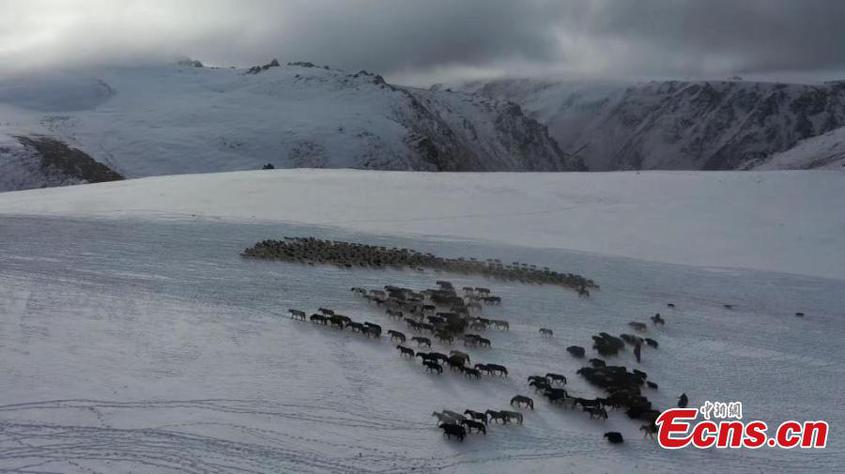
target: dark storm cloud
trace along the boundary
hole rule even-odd
[[[169,59],[182,53],[215,64],[251,65],[276,57],[283,61],[304,60],[351,69],[366,69],[405,77],[472,72],[520,74],[554,72],[623,76],[638,75],[694,75],[756,72],[837,70],[845,68],[845,30],[839,26],[845,16],[845,1],[833,0],[421,0],[299,0],[272,1],[126,0],[0,0],[0,69],[61,63],[126,62]]]

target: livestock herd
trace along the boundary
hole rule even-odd
[[[539,268],[534,265],[518,262],[506,264],[497,259],[478,260],[473,258],[445,258],[436,256],[430,253],[422,253],[411,249],[370,245],[340,241],[318,239],[311,237],[285,237],[284,240],[264,240],[243,251],[241,255],[248,258],[267,259],[306,264],[331,264],[346,268],[381,268],[390,267],[420,270],[429,269],[467,275],[479,275],[490,278],[518,282],[556,285],[576,290],[581,296],[588,297],[590,289],[599,288],[595,282],[577,274],[557,272],[547,267]]]
[[[501,304],[502,300],[485,287],[462,287],[460,296],[451,281],[436,281],[436,287],[420,291],[391,285],[379,289],[351,288],[352,292],[384,311],[386,316],[399,324],[404,324],[407,329],[391,328],[385,333],[401,357],[419,361],[424,371],[436,375],[455,373],[473,381],[486,376],[509,377],[508,367],[494,363],[472,363],[470,354],[456,348],[444,352],[432,351],[432,339],[447,345],[462,344],[464,348],[478,349],[482,353],[493,345],[492,340],[477,333],[489,330],[509,331],[509,321],[486,318],[482,316],[484,306]],[[646,422],[640,428],[645,437],[653,437],[657,429],[654,422],[659,412],[643,393],[643,388],[658,389],[657,384],[647,379],[648,375],[640,370],[607,364],[603,359],[594,358],[576,372],[589,383],[605,391],[606,397],[586,398],[571,394],[566,388],[567,376],[554,372],[529,376],[527,380],[528,387],[547,399],[549,405],[569,409],[580,409],[592,419],[600,421],[608,419],[608,410],[624,409],[628,417]],[[524,419],[520,411],[491,409],[480,411],[468,409],[461,413],[448,410],[433,413],[444,436],[462,441],[470,433],[486,434],[491,422],[499,424],[522,424]],[[354,332],[370,338],[382,338],[383,327],[370,321],[357,322],[331,309],[321,307],[309,317],[302,310],[290,309],[291,318]],[[603,332],[593,336],[593,349],[602,357],[615,356],[628,345],[633,346],[638,362],[642,345],[657,349],[657,340],[624,333],[618,337]],[[509,400],[512,408],[535,410],[535,399],[518,393]],[[580,346],[571,346],[566,349],[574,358],[585,358],[587,350]],[[622,443],[622,434],[610,432],[604,435],[612,443]],[[646,323],[632,322],[628,325],[638,332],[648,331]],[[658,314],[651,318],[653,325],[663,325],[666,321]],[[541,336],[554,337],[553,329],[539,328]]]

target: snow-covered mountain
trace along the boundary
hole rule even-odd
[[[278,167],[322,167],[396,170],[477,171],[550,171],[581,169],[578,163],[565,157],[548,134],[546,128],[523,114],[519,107],[506,101],[450,91],[434,91],[394,86],[369,72],[351,73],[301,62],[278,66],[274,63],[248,70],[196,67],[185,64],[153,67],[109,68],[81,73],[56,73],[36,78],[13,78],[0,82],[0,134],[6,144],[14,141],[11,136],[45,135],[84,152],[125,177],[255,169],[268,162]],[[20,147],[8,145],[0,151],[0,164],[8,175],[11,161],[19,163]],[[56,184],[46,173],[40,182],[29,180],[32,187]]]
[[[506,79],[487,82],[476,82],[464,85],[462,89],[487,96],[515,101],[546,126],[564,151],[580,151],[590,169],[602,170],[635,169],[741,169],[761,167],[775,154],[790,149],[802,140],[820,135],[845,125],[845,82],[834,82],[818,85],[789,84],[742,81],[656,81],[640,83],[555,81],[524,79]],[[806,157],[807,166],[827,162],[822,155]],[[802,148],[806,154],[812,147]]]

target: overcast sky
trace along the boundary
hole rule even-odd
[[[437,80],[504,74],[511,75],[560,74],[612,77],[717,77],[730,75],[815,77],[827,79],[845,70],[845,0],[303,0],[0,0],[0,72],[23,68],[96,63],[162,61],[184,54],[214,65],[253,65],[277,57],[282,61],[305,60],[352,70],[365,69],[381,73],[396,81],[423,83]]]

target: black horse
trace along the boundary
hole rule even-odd
[[[466,434],[466,429],[462,426],[457,424],[451,423],[442,423],[438,426],[444,431],[444,435],[450,439],[453,435],[461,441],[463,441]]]

